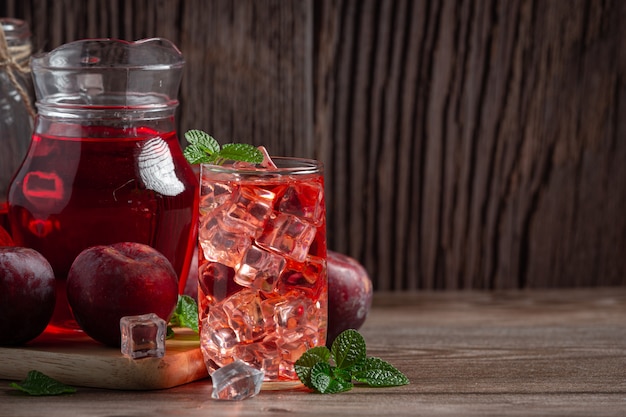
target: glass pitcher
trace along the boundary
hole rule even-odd
[[[175,128],[175,110],[184,61],[181,52],[167,39],[154,38],[133,42],[110,39],[82,40],[66,44],[46,54],[34,56],[31,62],[38,112],[30,148],[10,187],[8,197],[10,225],[16,244],[36,249],[50,261],[57,279],[57,307],[50,328],[62,331],[77,327],[66,302],[65,279],[75,257],[88,246],[127,241],[145,243],[162,252],[171,262],[179,276],[179,289],[183,291],[194,247],[197,218],[198,181],[192,169],[183,156]]]

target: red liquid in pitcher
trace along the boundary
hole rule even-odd
[[[4,228],[7,232],[10,230],[8,219],[8,204],[5,202],[0,202],[0,226]]]
[[[71,318],[64,291],[65,278],[74,259],[82,250],[90,246],[128,241],[148,244],[163,253],[171,262],[179,276],[181,292],[184,287],[194,246],[192,242],[197,208],[197,180],[191,168],[184,159],[174,131],[163,134],[148,128],[136,128],[122,129],[71,125],[71,135],[76,136],[76,128],[84,138],[65,137],[58,132],[69,125],[52,125],[45,135],[33,135],[33,142],[25,162],[18,172],[9,192],[9,218],[14,239],[18,245],[32,248],[43,254],[51,264],[57,277],[59,297],[53,323],[64,329]]]

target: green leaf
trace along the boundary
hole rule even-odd
[[[166,329],[166,340],[171,339],[175,336],[175,333],[173,329],[169,324]]]
[[[347,369],[366,359],[366,346],[364,338],[355,329],[348,329],[339,334],[332,344],[331,349],[331,355],[337,367],[341,369]]]
[[[240,143],[230,143],[224,145],[218,155],[220,160],[228,160],[248,162],[254,164],[260,164],[263,160],[263,155],[261,151],[252,145]]]
[[[330,355],[330,351],[324,346],[317,346],[319,347],[314,347],[308,350],[295,362],[294,367],[296,373],[303,384],[308,388],[315,389],[311,382],[311,369],[318,363],[329,363]]]
[[[321,393],[336,393],[350,390],[353,386],[353,380],[375,387],[384,387],[404,385],[410,382],[404,374],[387,362],[381,359],[366,356],[366,348],[364,338],[355,330],[351,329],[343,332],[336,338],[331,347],[330,351],[324,346],[315,347],[306,351],[295,363],[295,371],[304,385]],[[331,365],[331,356],[336,366]]]
[[[220,153],[220,145],[216,140],[205,132],[196,129],[187,131],[184,135],[185,138],[189,144],[182,153],[190,164],[210,163],[214,163],[216,159],[216,155]]]
[[[197,333],[199,332],[198,315],[198,309],[197,304],[193,298],[187,295],[179,295],[177,304],[170,321],[171,326],[186,327],[192,329]]]
[[[220,146],[217,140],[205,132],[197,129],[193,129],[188,131],[184,135],[185,139],[187,140],[189,144],[194,146],[198,149],[203,151],[209,155],[216,154],[220,152]]]
[[[352,382],[352,373],[348,370],[343,369],[335,367],[332,368],[334,378],[339,379],[346,382]]]
[[[263,154],[260,150],[249,144],[235,143],[225,144],[222,148],[217,140],[205,132],[195,129],[186,132],[184,136],[189,144],[182,153],[190,164],[210,163],[211,164],[221,164],[227,161],[239,161],[248,162],[254,164],[259,164],[263,162]]]
[[[407,377],[400,371],[392,365],[381,359],[374,357],[368,357],[362,362],[356,365],[352,370],[352,377],[356,380],[374,387],[382,387],[406,385],[410,382]]]
[[[183,154],[187,161],[191,164],[211,163],[214,159],[206,154],[205,152],[193,145],[189,145],[184,149]]]
[[[323,362],[318,362],[311,368],[311,384],[317,391],[323,394],[329,394],[341,392],[349,390],[353,387],[352,383],[350,381],[346,381],[334,378],[332,368],[329,363]]]
[[[28,372],[26,379],[18,383],[12,382],[10,386],[33,396],[58,395],[66,393],[72,393],[77,392],[75,388],[66,385],[36,370],[32,370]]]

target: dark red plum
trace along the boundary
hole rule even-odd
[[[328,258],[327,262],[328,270],[328,324],[327,345],[331,345],[335,338],[343,331],[349,329],[358,330],[365,321],[372,304],[373,290],[372,283],[364,267],[356,260],[346,255],[328,250]]]
[[[176,306],[178,295],[178,280],[177,275],[168,259],[155,249],[145,244],[130,242],[123,242],[110,245],[93,246],[82,251],[73,262],[67,277],[67,295],[69,304],[77,322],[84,332],[93,339],[109,346],[119,347],[121,342],[120,319],[125,316],[153,313],[168,322]]]
[[[0,345],[21,345],[35,338],[44,331],[52,316],[54,310],[56,298],[54,273],[50,264],[39,252],[29,248],[8,247],[0,247]]]

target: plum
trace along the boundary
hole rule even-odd
[[[327,344],[330,345],[341,332],[348,329],[358,330],[364,322],[371,307],[373,294],[373,286],[365,268],[355,259],[346,255],[328,250],[328,321]]]
[[[43,255],[33,249],[21,247],[0,247],[0,345],[21,345],[37,337],[44,331],[52,316],[56,302],[55,279],[53,269]]]
[[[121,317],[154,313],[168,323],[176,306],[178,298],[178,277],[171,264],[165,256],[155,249],[147,245],[133,242],[122,242],[110,245],[101,245],[90,247],[82,251],[74,260],[69,271],[66,284],[67,298],[76,321],[83,331],[93,339],[109,346],[119,347],[121,343],[120,322]]]

